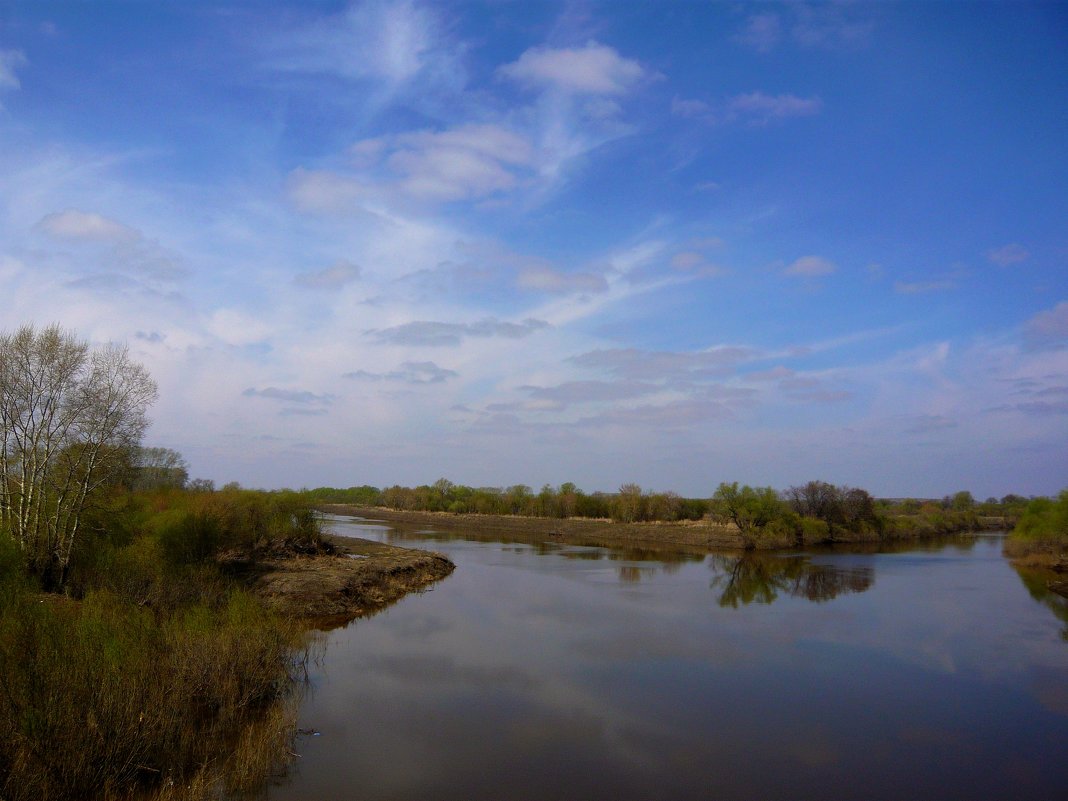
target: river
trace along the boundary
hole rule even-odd
[[[273,801],[424,799],[431,801],[626,799],[1053,799],[1068,795],[1068,612],[1058,596],[1034,597],[1001,553],[1001,537],[985,536],[896,551],[830,551],[745,558],[735,555],[669,557],[573,546],[535,546],[398,530],[349,518],[331,517],[332,532],[445,552],[458,566],[451,577],[369,618],[329,633],[300,714],[299,759],[265,793]]]

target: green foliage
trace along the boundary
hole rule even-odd
[[[1068,489],[1061,491],[1056,499],[1038,498],[1031,500],[1012,533],[1013,538],[1022,540],[1047,541],[1055,543],[1068,544]]]
[[[773,487],[751,487],[747,485],[739,487],[737,482],[729,483],[723,482],[718,487],[713,497],[714,511],[721,517],[729,520],[735,524],[741,534],[744,545],[748,550],[754,548],[758,540],[764,536],[780,532],[784,527],[783,519],[786,513],[786,508]],[[771,529],[767,528],[773,523],[777,523]]]
[[[950,506],[954,511],[963,512],[971,511],[976,506],[976,502],[970,491],[961,491],[954,494],[950,500]]]
[[[600,519],[609,518],[619,522],[673,521],[682,519],[699,520],[709,512],[709,503],[702,499],[685,499],[672,492],[644,492],[636,484],[624,484],[616,494],[597,493],[587,494],[570,481],[556,488],[546,483],[536,494],[528,485],[514,485],[506,488],[486,487],[476,488],[455,484],[443,478],[432,484],[412,488],[395,485],[363,500],[338,500],[340,491],[323,488],[302,491],[302,496],[310,502],[321,503],[345,502],[357,505],[381,505],[398,510],[561,518],[575,517]]]
[[[830,539],[830,526],[826,521],[814,518],[804,517],[799,520],[801,531],[801,541],[805,544],[816,544],[825,542]]]

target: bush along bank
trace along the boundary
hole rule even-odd
[[[5,800],[127,797],[134,790],[163,798],[209,797],[216,792],[242,790],[263,780],[271,763],[286,755],[287,711],[302,675],[309,641],[301,623],[268,608],[229,567],[235,560],[247,566],[269,554],[315,552],[323,547],[317,521],[292,494],[246,492],[194,493],[178,490],[138,493],[115,490],[95,512],[81,547],[74,555],[62,593],[45,593],[11,537],[0,531],[0,795]]]

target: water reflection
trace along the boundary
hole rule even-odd
[[[1068,648],[1046,604],[1057,602],[1038,584],[1034,601],[1001,555],[1000,541],[983,538],[920,548],[837,548],[788,556],[767,554],[676,557],[557,543],[541,549],[529,542],[360,531],[358,522],[338,521],[334,530],[446,552],[458,569],[426,596],[409,596],[386,612],[330,634],[326,660],[312,667],[311,690],[298,725],[322,734],[298,739],[287,784],[270,788],[269,801],[315,801],[326,798],[470,800],[608,798],[614,801],[689,801],[695,798],[856,799],[884,799],[1061,798],[1068,779],[1062,744],[1068,741]],[[864,593],[834,604],[817,604],[846,593]],[[742,605],[778,601],[773,609]]]
[[[607,549],[599,547],[570,547],[553,552],[556,555],[570,560],[626,562],[618,566],[617,573],[620,583],[633,584],[660,574],[672,575],[677,573],[685,564],[702,562],[706,556],[702,554],[680,552],[660,551],[638,548]]]
[[[1014,564],[1013,566],[1032,598],[1041,603],[1052,611],[1058,620],[1066,624],[1060,635],[1068,642],[1068,598],[1051,590],[1049,586],[1051,579],[1055,574],[1049,571]]]
[[[721,607],[735,608],[753,603],[770,604],[782,594],[818,603],[831,600],[842,594],[864,592],[874,584],[874,572],[870,566],[840,565],[825,563],[814,563],[808,556],[793,556],[785,557],[750,553],[738,556],[714,555],[710,556],[710,565],[717,574],[713,578],[710,586],[719,592],[718,602]]]

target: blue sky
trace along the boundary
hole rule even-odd
[[[197,476],[267,487],[431,482],[441,476],[476,486],[576,482],[585,489],[613,490],[624,482],[705,497],[724,479],[786,487],[814,478],[866,487],[878,495],[1053,493],[1068,480],[1068,6],[1024,3],[254,3],[0,3],[0,329],[58,321],[94,342],[124,341],[161,384],[149,441],[182,451]]]

